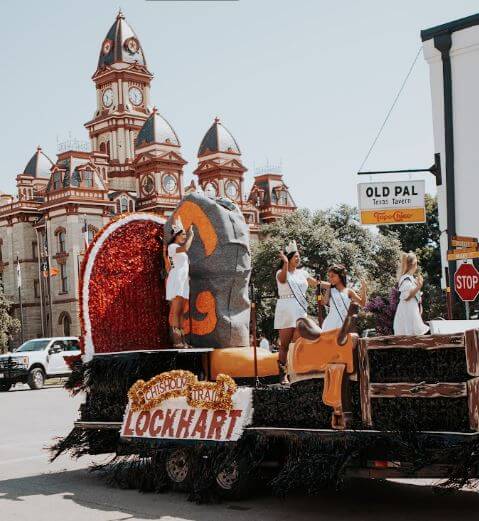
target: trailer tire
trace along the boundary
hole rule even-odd
[[[12,385],[11,383],[1,383],[0,386],[0,392],[5,392],[9,391]]]
[[[248,462],[240,462],[234,460],[227,463],[220,469],[215,478],[217,492],[223,499],[238,500],[250,497],[259,490],[259,481],[257,478],[257,473],[252,474],[251,467]]]
[[[28,375],[28,386],[33,390],[38,390],[43,388],[45,380],[45,374],[43,370],[39,367],[34,367],[36,368],[31,369]]]
[[[193,463],[194,459],[192,450],[186,447],[177,447],[168,451],[165,461],[165,468],[166,474],[173,490],[181,492],[189,491],[191,488],[193,477]]]

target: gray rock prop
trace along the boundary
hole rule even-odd
[[[165,240],[167,244],[171,237],[171,226],[177,214],[186,213],[187,205],[182,209],[186,202],[191,202],[200,207],[209,219],[215,229],[218,239],[216,248],[211,255],[206,256],[197,225],[194,226],[195,236],[188,254],[190,263],[190,295],[191,319],[200,320],[205,317],[195,307],[197,295],[204,291],[210,291],[215,298],[217,325],[212,333],[204,335],[190,334],[190,343],[197,347],[241,347],[249,345],[250,304],[248,293],[248,287],[251,270],[251,257],[249,245],[249,231],[242,214],[238,207],[229,200],[221,198],[209,198],[199,193],[193,193],[184,197],[174,214],[169,218],[165,228]],[[189,219],[182,217],[186,228]]]

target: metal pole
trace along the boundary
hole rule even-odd
[[[448,320],[452,320],[453,315],[452,310],[452,299],[450,282],[449,273],[449,269],[447,265],[444,269],[445,274],[446,294],[447,316]]]
[[[49,324],[49,329],[50,337],[54,336],[53,335],[53,315],[52,304],[51,281],[51,261],[49,241],[49,236],[48,238],[49,230],[49,222],[47,219],[46,224],[46,233],[45,238],[47,253],[47,282],[49,302],[49,313],[50,317]]]
[[[40,301],[40,305],[41,325],[42,337],[46,336],[45,335],[44,314],[44,310],[43,308],[44,304],[43,297],[43,286],[41,266],[41,258],[42,258],[40,246],[40,241],[37,227],[35,229],[37,241],[38,272],[39,276],[38,283],[39,281]]]
[[[253,338],[254,360],[254,367],[255,387],[258,387],[259,383],[258,372],[257,347],[257,340],[256,335],[257,337],[256,326],[256,311],[255,294],[254,285],[251,285],[251,314],[252,312],[251,318],[252,334]]]
[[[23,345],[24,339],[24,327],[23,306],[22,300],[21,283],[21,279],[18,275],[20,271],[20,262],[18,254],[17,253],[17,285],[18,289],[19,305],[20,312],[21,334],[21,341]]]
[[[321,288],[321,280],[319,276],[317,279],[318,280],[318,284],[316,288],[317,309],[318,317],[318,324],[321,328],[322,327],[324,320],[324,310],[322,297]]]
[[[470,318],[470,305],[469,301],[465,301],[465,306],[466,320],[469,320]]]

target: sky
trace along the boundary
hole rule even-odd
[[[0,55],[3,134],[0,152],[0,191],[14,193],[16,179],[39,144],[53,160],[57,153],[57,144],[71,136],[80,140],[89,140],[83,124],[93,116],[96,92],[91,77],[95,70],[102,42],[120,7],[142,43],[149,69],[153,74],[152,101],[173,126],[181,141],[183,157],[189,162],[185,168],[185,185],[193,176],[199,142],[217,115],[238,141],[246,168],[245,185],[250,188],[256,170],[268,164],[281,164],[285,182],[298,206],[321,210],[342,203],[357,205],[358,170],[421,44],[419,30],[479,12],[479,4],[471,0],[404,0],[397,2],[378,0],[294,0],[183,1],[143,0],[83,0],[74,2],[61,0],[24,0],[20,2],[1,2],[3,45]],[[428,68],[421,53],[389,121],[364,169],[428,168],[433,162],[432,120]],[[426,175],[428,192],[434,193],[433,177]]]

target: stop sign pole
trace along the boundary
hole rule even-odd
[[[466,314],[466,318],[469,319],[469,302],[474,301],[477,297],[479,293],[479,272],[472,263],[468,264],[466,260],[464,263],[459,266],[454,275],[454,284],[455,290],[461,300],[465,302]]]

